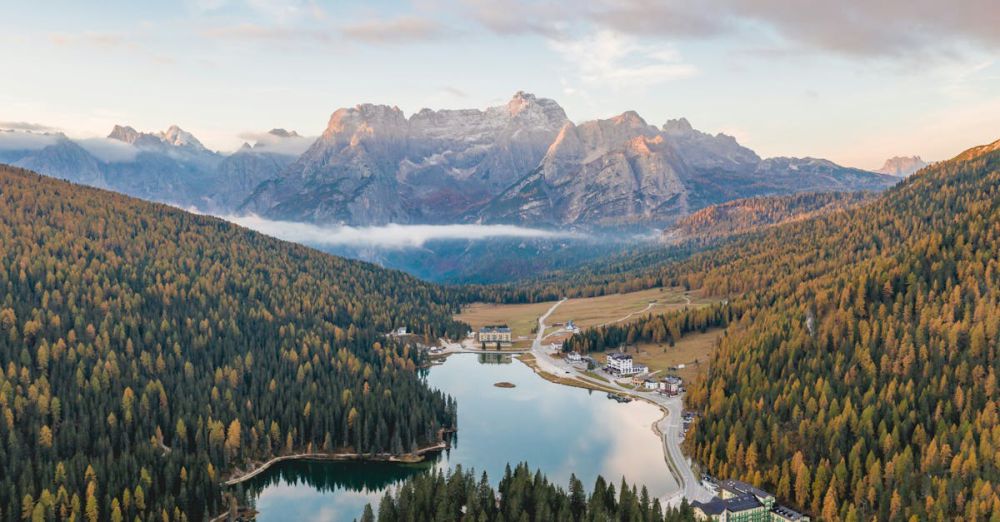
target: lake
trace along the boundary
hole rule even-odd
[[[410,465],[386,463],[343,462],[288,462],[275,467],[243,485],[255,501],[260,521],[299,520],[348,521],[358,518],[366,503],[371,502],[375,508],[384,492],[414,474],[459,465],[476,470],[477,475],[485,470],[495,486],[508,463],[527,461],[533,470],[540,468],[551,480],[565,487],[574,472],[589,491],[599,473],[617,486],[623,475],[630,482],[646,486],[652,496],[663,497],[678,489],[664,462],[661,441],[652,430],[652,424],[663,416],[657,407],[637,400],[623,405],[607,398],[606,394],[551,383],[536,375],[530,368],[506,355],[501,357],[459,353],[427,371],[427,383],[457,398],[459,410],[459,432],[454,436],[450,450],[426,462]],[[493,384],[504,380],[517,386],[503,389]]]

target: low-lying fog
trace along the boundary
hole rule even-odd
[[[379,248],[410,248],[423,247],[427,242],[435,240],[480,240],[494,238],[525,238],[538,239],[583,238],[580,234],[574,232],[554,231],[506,225],[457,224],[443,225],[410,225],[392,224],[381,226],[358,227],[339,225],[319,225],[304,223],[268,220],[255,215],[235,216],[221,216],[226,220],[265,234],[284,240],[316,246],[345,246]]]

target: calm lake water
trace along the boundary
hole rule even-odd
[[[261,522],[294,520],[349,521],[358,517],[367,502],[376,507],[383,493],[413,474],[434,468],[443,469],[457,465],[475,469],[478,476],[485,469],[494,485],[502,477],[505,465],[525,461],[534,469],[540,468],[552,480],[565,486],[574,472],[589,491],[599,473],[617,485],[623,475],[631,483],[645,484],[652,496],[662,497],[678,489],[664,462],[661,443],[650,427],[662,416],[659,409],[642,401],[619,404],[600,393],[554,384],[539,377],[526,365],[505,357],[506,363],[471,354],[452,355],[443,365],[435,366],[427,373],[428,384],[456,397],[459,408],[459,429],[451,450],[428,462],[412,465],[349,462],[339,463],[302,462],[281,464],[243,485],[255,499]],[[497,388],[493,384],[500,381],[512,382],[516,388]]]

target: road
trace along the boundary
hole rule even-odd
[[[543,346],[545,321],[566,299],[564,298],[556,303],[538,319],[538,328],[531,350],[539,370],[564,378],[572,378],[605,388],[615,389],[621,394],[635,397],[653,403],[668,412],[655,426],[661,434],[666,458],[672,465],[672,473],[678,482],[679,490],[666,498],[669,504],[679,503],[681,493],[689,500],[707,501],[714,497],[712,493],[703,487],[691,467],[690,462],[683,453],[680,446],[681,439],[683,405],[681,396],[668,397],[655,392],[641,392],[622,387],[612,380],[608,382],[595,379],[582,373],[579,369],[560,358],[553,357]]]

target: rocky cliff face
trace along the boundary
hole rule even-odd
[[[564,126],[538,168],[474,214],[473,219],[493,223],[543,223],[554,226],[575,225],[666,225],[695,210],[717,203],[750,196],[805,192],[879,190],[894,184],[894,178],[842,167],[825,160],[786,158],[763,159],[725,134],[711,135],[695,130],[686,119],[670,120],[660,128],[650,126],[634,112],[627,112],[614,118]]]
[[[682,117],[656,128],[631,110],[614,117],[573,124],[555,101],[518,92],[505,104],[481,110],[422,110],[408,117],[396,106],[365,104],[334,111],[322,136],[313,140],[276,128],[229,156],[208,150],[195,136],[174,125],[161,132],[142,132],[128,126],[115,126],[107,138],[126,153],[102,158],[64,136],[45,135],[43,146],[22,150],[0,147],[0,160],[71,180],[124,192],[138,197],[216,212],[251,212],[273,219],[333,224],[376,225],[391,223],[510,223],[537,226],[662,226],[706,206],[745,197],[805,192],[879,190],[895,183],[898,177],[841,167],[828,161],[809,158],[762,158],[730,136],[700,132]]]
[[[261,185],[241,209],[284,219],[365,225],[395,222],[454,222],[456,217],[482,205],[537,165],[560,128],[568,121],[564,112],[555,102],[519,92],[506,105],[480,110],[422,110],[408,118],[396,107],[367,104],[335,111],[323,135],[277,179]]]
[[[929,165],[918,156],[904,157],[898,156],[887,159],[881,168],[877,172],[884,174],[900,177],[906,177]]]

